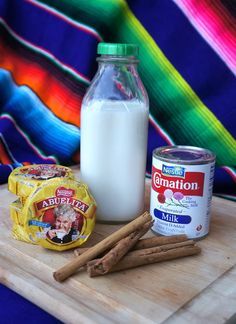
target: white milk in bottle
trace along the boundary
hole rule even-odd
[[[83,101],[81,113],[81,177],[83,182],[87,183],[97,203],[97,219],[106,222],[122,222],[131,220],[142,213],[144,206],[144,196],[148,125],[148,99],[136,69],[137,46],[129,44],[115,44],[99,43],[98,53],[103,55],[99,58],[99,69]]]

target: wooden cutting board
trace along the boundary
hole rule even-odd
[[[3,184],[0,188],[0,281],[7,286],[66,323],[190,323],[223,323],[233,315],[236,311],[236,203],[214,197],[213,202],[211,228],[210,235],[198,243],[202,249],[201,255],[145,266],[138,268],[108,275],[103,277],[89,278],[83,270],[62,284],[53,280],[52,273],[73,257],[73,252],[57,252],[46,250],[40,247],[17,241],[11,238],[11,224],[8,205],[16,198],[7,191],[7,186]],[[97,224],[94,233],[86,245],[91,246],[121,226]],[[149,186],[147,186],[147,194],[146,201],[149,201]]]

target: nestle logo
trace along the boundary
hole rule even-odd
[[[163,164],[162,169],[162,174],[165,175],[169,176],[180,177],[184,178],[185,176],[185,168],[178,166],[168,166]]]
[[[68,197],[68,198],[73,196],[74,194],[74,190],[70,189],[67,189],[63,187],[61,187],[57,189],[56,192],[56,196],[59,197]]]

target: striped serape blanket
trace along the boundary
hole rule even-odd
[[[57,163],[68,165],[79,163],[80,129],[80,109],[83,96],[96,70],[96,48],[99,41],[139,44],[140,56],[139,72],[147,90],[150,100],[149,139],[148,143],[147,174],[151,173],[151,161],[153,148],[165,145],[190,145],[208,148],[217,154],[217,165],[215,175],[214,193],[236,200],[236,79],[236,27],[234,1],[226,0],[90,0],[0,0],[0,183],[6,182],[12,169],[20,165],[36,163]]]

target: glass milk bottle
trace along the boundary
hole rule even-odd
[[[98,205],[97,216],[98,221],[113,223],[124,222],[132,220],[143,212],[144,204],[145,177],[146,163],[149,106],[148,97],[137,71],[138,46],[130,44],[99,43],[97,53],[101,55],[97,60],[99,65],[98,70],[82,102],[81,117],[81,180],[88,185]]]

